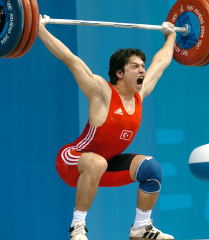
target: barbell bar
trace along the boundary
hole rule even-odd
[[[160,25],[151,25],[145,24],[127,23],[114,22],[98,21],[92,21],[82,20],[64,19],[51,19],[50,17],[47,23],[48,24],[55,24],[70,25],[74,25],[93,26],[111,27],[122,28],[143,29],[146,30],[159,30],[159,31],[163,30],[163,27]],[[173,29],[177,32],[180,32],[184,34],[185,36],[189,34],[189,28],[186,24],[184,27],[176,27]]]
[[[176,28],[174,28],[177,33],[177,38],[174,51],[174,59],[178,62],[184,65],[197,66],[207,65],[209,60],[209,0],[177,0],[171,9],[166,20],[174,24]],[[39,24],[39,9],[37,0],[0,0],[0,57],[9,58],[15,58],[24,56],[27,53],[34,43],[38,32]],[[122,28],[142,29],[151,30],[162,30],[162,26],[156,25],[129,23],[108,22],[100,21],[72,20],[74,19],[49,19],[47,23],[48,24],[81,25],[82,26],[102,26]],[[32,22],[27,20],[31,18],[32,16]]]

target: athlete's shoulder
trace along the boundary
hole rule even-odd
[[[94,101],[101,102],[101,101],[105,103],[109,103],[110,99],[111,99],[111,95],[112,91],[107,81],[102,77],[94,74],[94,76],[93,76],[96,81],[95,82],[95,86],[91,89],[91,93],[88,99],[89,99],[90,102]]]
[[[108,83],[102,76],[94,74],[93,75],[94,80],[96,80],[97,87],[101,88],[104,87],[108,86]]]

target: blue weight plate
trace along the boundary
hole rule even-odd
[[[0,52],[0,57],[3,57],[11,53],[17,46],[21,39],[24,27],[24,11],[23,7],[22,2],[21,0],[0,0]]]
[[[4,8],[0,6],[0,33],[1,33],[5,24],[5,15],[3,9]]]
[[[183,49],[189,49],[195,46],[198,41],[198,40],[200,33],[200,27],[201,27],[197,16],[191,12],[183,12],[178,18],[175,25],[178,27],[181,27],[187,24],[188,25],[190,26],[190,31],[187,37],[181,34],[177,34],[176,41],[180,48],[181,47]]]

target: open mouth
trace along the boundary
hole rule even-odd
[[[137,80],[137,85],[142,85],[144,78],[145,77],[139,77]]]

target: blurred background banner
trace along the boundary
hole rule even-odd
[[[68,230],[71,220],[75,197],[75,189],[68,187],[59,177],[55,168],[56,154],[61,146],[74,140],[82,130],[87,120],[87,108],[88,104],[84,95],[80,91],[67,67],[50,54],[38,38],[33,47],[27,55],[19,59],[0,59],[0,107],[1,111],[0,126],[0,153],[1,157],[0,180],[1,191],[0,206],[0,240],[46,240],[68,239]],[[209,182],[203,181],[194,177],[189,170],[188,161],[191,151],[198,146],[209,143],[209,93],[209,67],[189,67],[181,65],[173,60],[156,87],[155,91],[143,103],[143,119],[141,128],[133,143],[125,152],[131,152],[152,155],[162,164],[164,175],[161,194],[153,214],[154,224],[162,230],[173,235],[178,239],[205,239],[209,237]],[[116,49],[130,47],[139,48],[147,54],[147,67],[154,55],[164,42],[164,35],[157,31],[95,27],[50,25],[46,27],[84,60],[94,73],[101,75],[108,80],[108,62],[110,56]],[[79,0],[39,1],[40,12],[55,18],[67,18],[89,20],[142,23],[160,25],[166,18],[169,10],[176,1],[136,0],[125,1],[121,0],[91,0],[87,1]],[[118,188],[100,188],[89,213],[87,219],[90,240],[123,240],[128,239],[129,228],[134,221],[138,183]]]

